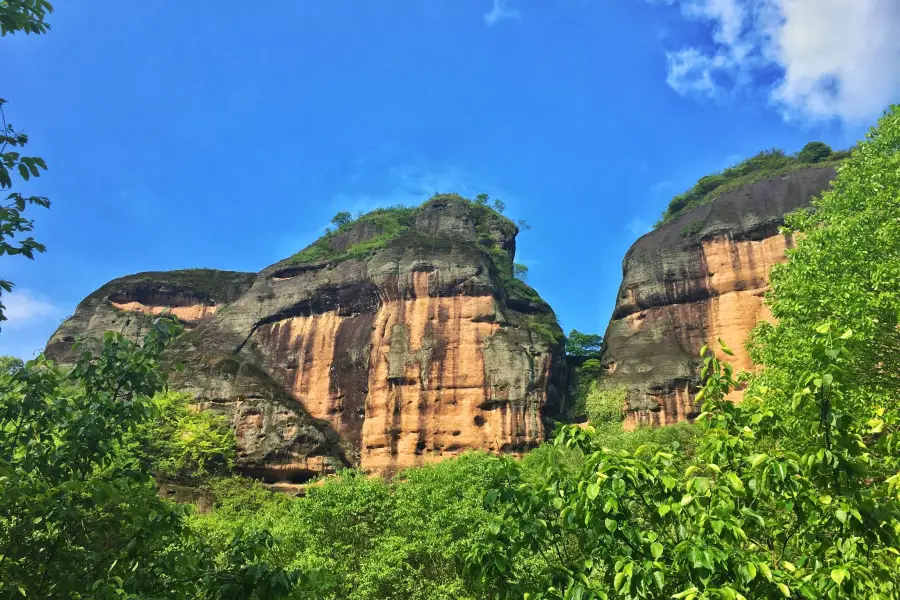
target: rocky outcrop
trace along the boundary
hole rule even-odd
[[[562,409],[565,370],[562,359],[561,334],[552,311],[533,290],[511,276],[517,230],[512,222],[487,208],[455,196],[437,196],[416,210],[376,211],[323,238],[299,254],[253,274],[203,270],[140,274],[114,280],[87,297],[51,338],[45,353],[59,362],[71,362],[74,338],[96,340],[109,329],[137,338],[154,316],[166,308],[184,320],[188,331],[166,356],[186,367],[169,378],[173,388],[191,392],[203,407],[229,415],[239,442],[239,468],[245,473],[272,482],[300,482],[343,465],[357,465],[369,471],[385,473],[473,449],[518,453],[544,440],[550,418]]]
[[[770,266],[785,259],[785,249],[792,247],[793,239],[778,232],[786,213],[809,204],[810,200],[824,190],[836,174],[833,168],[810,168],[765,180],[724,194],[709,204],[697,208],[643,236],[628,251],[623,262],[623,277],[611,322],[606,333],[603,359],[609,383],[628,386],[626,427],[642,423],[663,424],[684,420],[696,413],[693,399],[699,365],[698,354],[704,343],[714,345],[720,337],[736,354],[730,361],[739,370],[752,368],[744,343],[750,330],[761,320],[770,318],[764,299]]]

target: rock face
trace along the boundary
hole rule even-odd
[[[794,240],[777,232],[786,213],[809,204],[811,199],[826,189],[836,174],[833,168],[810,168],[759,182],[728,193],[641,237],[628,251],[623,262],[623,279],[612,318],[606,333],[603,361],[608,371],[607,382],[628,387],[626,428],[641,424],[666,424],[684,420],[694,414],[693,391],[697,382],[698,354],[704,343],[715,349],[719,337],[736,353],[731,361],[737,370],[752,368],[744,343],[750,330],[761,320],[771,318],[763,299],[768,283],[768,271],[772,265],[785,259],[785,249],[791,247]]]
[[[437,196],[414,211],[379,211],[340,228],[303,252],[254,274],[204,270],[138,274],[111,281],[86,298],[51,338],[45,353],[57,362],[72,362],[72,344],[78,335],[92,341],[110,329],[137,339],[154,315],[166,309],[180,317],[189,331],[168,353],[169,360],[185,364],[184,372],[171,374],[171,387],[191,392],[202,406],[230,416],[239,441],[239,469],[272,482],[299,482],[342,465],[357,465],[369,471],[383,473],[473,449],[518,453],[544,440],[548,419],[562,410],[565,371],[560,331],[551,309],[529,288],[511,276],[517,230],[512,222],[487,208],[452,196]]]

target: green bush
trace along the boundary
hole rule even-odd
[[[694,236],[698,234],[702,230],[703,226],[702,221],[698,220],[694,220],[690,222],[682,229],[681,236],[686,238]]]
[[[200,482],[212,476],[228,475],[233,468],[236,451],[236,438],[226,419],[207,410],[198,410],[189,404],[189,395],[171,392],[157,394],[152,401],[152,419],[142,424],[125,442],[126,449],[158,477],[185,482]]]
[[[817,163],[825,161],[832,156],[833,152],[830,146],[821,142],[815,141],[807,143],[804,147],[798,154],[798,159],[804,163]]]
[[[625,403],[627,391],[626,387],[603,387],[598,381],[594,381],[590,383],[585,402],[585,407],[588,418],[592,425],[597,426],[614,423],[621,423],[624,418]]]

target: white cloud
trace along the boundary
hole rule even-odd
[[[714,44],[710,47],[691,46],[667,53],[669,85],[680,94],[717,97],[746,86],[774,67],[782,75],[768,90],[770,100],[789,120],[822,120],[837,119],[858,123],[876,118],[886,106],[900,98],[900,3],[895,0],[680,0],[678,4],[684,17],[710,24]]]
[[[30,325],[57,317],[61,315],[60,309],[48,301],[28,289],[18,289],[10,293],[3,294],[0,300],[5,306],[4,313],[8,320],[2,323],[2,327],[21,327]]]
[[[492,9],[484,15],[485,24],[492,25],[501,20],[506,19],[517,19],[521,17],[520,11],[513,7],[515,0],[493,0]]]
[[[397,205],[418,206],[436,193],[455,193],[471,199],[481,193],[487,193],[492,199],[501,198],[510,208],[516,205],[515,196],[472,173],[450,165],[443,165],[417,160],[395,163],[400,158],[393,148],[380,148],[360,157],[356,161],[356,170],[346,178],[346,189],[359,191],[344,191],[334,194],[325,204],[329,217],[345,210],[355,217],[359,213],[366,213],[375,209]],[[334,226],[328,222],[316,228],[304,231],[285,239],[279,251],[285,253],[293,253],[321,236],[325,229]],[[508,207],[505,213],[512,214]]]

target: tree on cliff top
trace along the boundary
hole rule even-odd
[[[832,148],[823,142],[813,141],[805,145],[803,149],[799,152],[797,156],[800,161],[806,163],[817,163],[828,159],[833,153]]]
[[[584,358],[599,358],[602,343],[602,336],[598,334],[587,334],[572,328],[566,340],[566,355]]]

